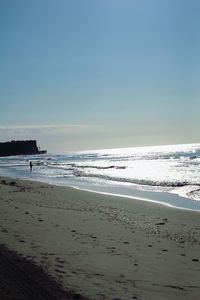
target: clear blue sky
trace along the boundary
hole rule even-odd
[[[52,151],[64,152],[72,150],[166,144],[199,142],[200,123],[199,119],[200,105],[200,20],[199,16],[200,2],[193,0],[67,0],[0,0],[0,140],[36,138],[41,145]]]

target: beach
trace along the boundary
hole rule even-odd
[[[200,251],[200,216],[199,212],[174,208],[155,203],[79,190],[74,188],[56,186],[38,182],[1,177],[0,182],[0,243],[30,262],[39,266],[65,290],[90,299],[121,299],[164,300],[183,299],[188,300],[198,299],[200,292]]]

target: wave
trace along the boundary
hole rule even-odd
[[[50,164],[47,164],[47,167],[52,168],[71,170],[78,169],[95,169],[99,170],[116,169],[126,169],[126,167],[124,166],[117,166],[111,165],[105,166],[89,165],[82,165],[74,163],[65,163],[61,164],[54,163]]]
[[[200,189],[198,188],[196,189],[194,189],[187,193],[186,194],[187,197],[192,199],[195,200],[200,200]]]
[[[121,177],[117,177],[99,174],[87,174],[81,171],[74,171],[73,175],[77,177],[97,178],[107,180],[118,182],[135,184],[138,185],[148,186],[161,187],[173,188],[176,187],[182,187],[191,185],[198,186],[196,187],[200,186],[200,184],[188,182],[186,181],[158,181],[139,179],[133,179]]]
[[[88,169],[86,168],[91,169],[105,170],[108,169],[126,169],[126,167],[124,166],[116,166],[112,165],[106,166],[102,166],[86,165],[79,165],[73,164],[74,167],[82,169]]]

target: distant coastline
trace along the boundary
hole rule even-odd
[[[18,141],[12,140],[14,141],[0,143],[0,154],[1,158],[3,156],[21,155],[25,155],[44,154],[48,152],[45,150],[40,150],[38,146],[37,145],[37,141],[35,140],[22,140]]]

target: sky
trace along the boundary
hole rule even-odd
[[[23,139],[36,139],[41,147],[51,152],[63,153],[67,151],[168,144],[187,143],[198,143],[200,128],[199,116],[200,108],[200,20],[199,16],[200,4],[199,0],[66,0],[0,0],[0,141]]]

